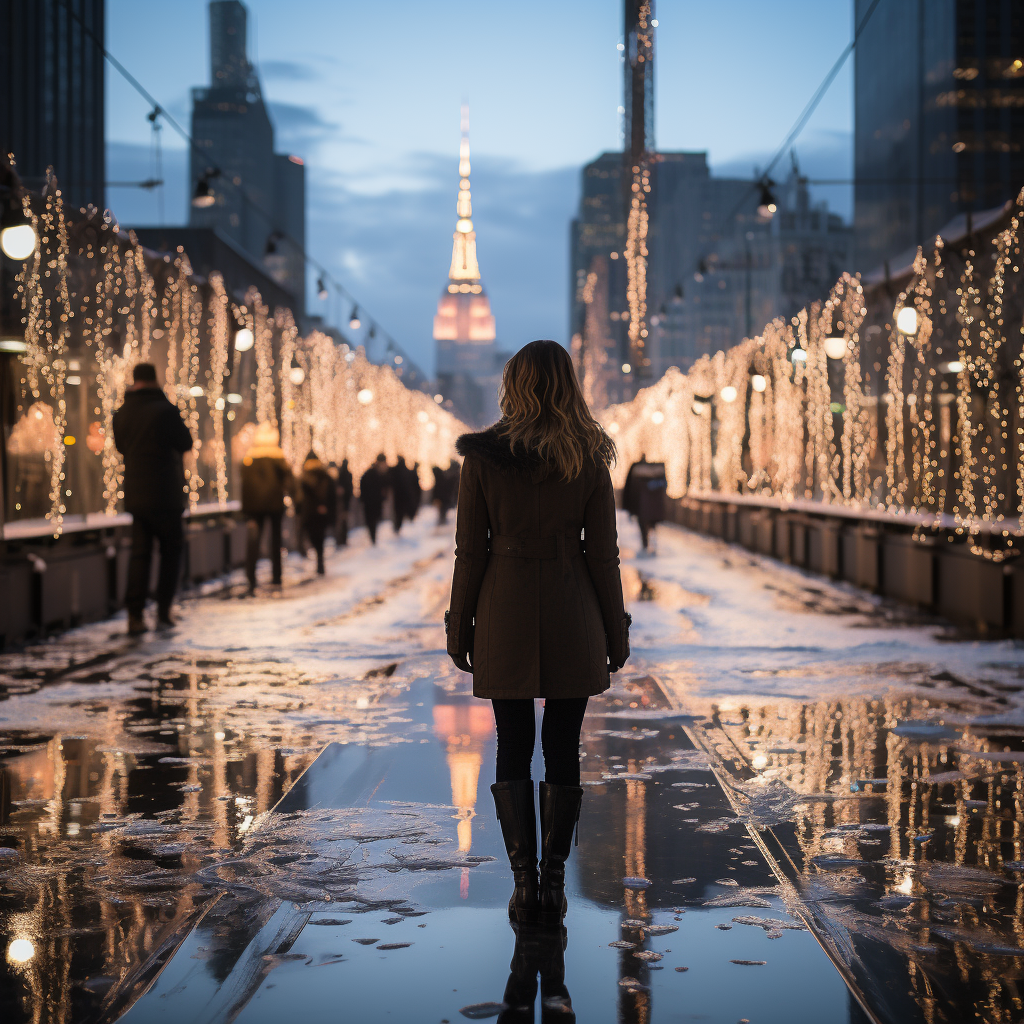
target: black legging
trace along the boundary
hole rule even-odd
[[[559,785],[576,786],[580,785],[579,741],[588,698],[546,699],[541,734],[546,781]],[[496,782],[530,779],[535,739],[534,699],[492,699],[497,733],[497,751]]]

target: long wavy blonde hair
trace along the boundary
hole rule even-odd
[[[538,340],[525,345],[505,364],[499,398],[503,418],[499,425],[499,432],[508,439],[513,451],[519,448],[536,454],[547,463],[554,464],[565,479],[570,480],[580,475],[588,458],[609,467],[616,459],[616,449],[613,441],[591,414],[584,398],[569,355],[563,347],[551,340]]]

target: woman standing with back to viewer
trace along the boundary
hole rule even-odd
[[[620,580],[613,489],[608,467],[616,457],[614,444],[587,409],[568,353],[554,341],[532,341],[511,358],[504,369],[500,402],[503,419],[485,431],[460,436],[455,447],[464,459],[458,501],[455,565],[450,610],[446,615],[447,651],[459,669],[473,673],[473,695],[492,700],[497,732],[496,782],[491,791],[516,884],[509,908],[510,919],[560,922],[566,911],[564,871],[581,806],[579,739],[588,698],[609,688],[609,671],[617,671],[627,661],[630,617],[625,614]],[[538,885],[537,833],[531,765],[535,739],[534,698],[545,699],[542,738],[546,780],[539,784],[541,855]]]

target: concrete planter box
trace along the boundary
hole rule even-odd
[[[793,565],[805,568],[808,563],[808,520],[801,516],[790,516],[790,556],[789,560]]]
[[[27,562],[13,562],[0,566],[0,649],[6,649],[30,636],[35,630],[32,612],[33,571],[31,565]]]
[[[863,525],[845,527],[842,534],[842,566],[843,578],[856,585],[877,593],[880,586],[880,572],[879,565],[881,546],[880,531],[874,527]]]
[[[734,543],[738,541],[738,510],[736,505],[730,505],[725,507],[724,516],[724,530],[723,537],[727,542]]]
[[[43,630],[57,629],[104,618],[108,613],[108,571],[105,550],[91,546],[64,550],[50,549],[44,556],[47,567],[40,575],[39,624]]]
[[[773,528],[774,554],[780,561],[791,562],[792,547],[791,540],[791,524],[790,517],[785,513],[780,512],[774,516]],[[765,551],[764,554],[772,554],[772,551]]]
[[[754,529],[755,550],[762,554],[770,556],[774,555],[774,526],[772,513],[767,511],[761,511],[755,514]]]
[[[807,544],[807,556],[806,567],[812,571],[835,578],[841,575],[840,543],[841,531],[838,524],[818,519],[810,519],[806,526]]]
[[[247,543],[247,523],[243,520],[231,520],[226,523],[224,536],[225,556],[225,563],[228,570],[244,566]]]
[[[937,609],[943,615],[956,621],[978,628],[1005,629],[1008,624],[1007,608],[1011,577],[1004,569],[1004,565],[972,554],[965,546],[948,544],[938,550],[935,556]],[[1012,568],[1006,565],[1005,569],[1012,573]]]
[[[935,544],[916,541],[910,533],[886,533],[883,538],[881,591],[885,595],[910,604],[929,609],[935,605]]]
[[[214,522],[209,524],[197,524],[187,526],[185,536],[187,565],[186,576],[189,581],[200,582],[222,574],[224,570],[224,552],[223,529],[220,523]]]

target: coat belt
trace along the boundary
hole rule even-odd
[[[523,538],[492,536],[489,541],[491,554],[532,559],[572,558],[583,549],[579,536],[566,535],[537,538]]]

